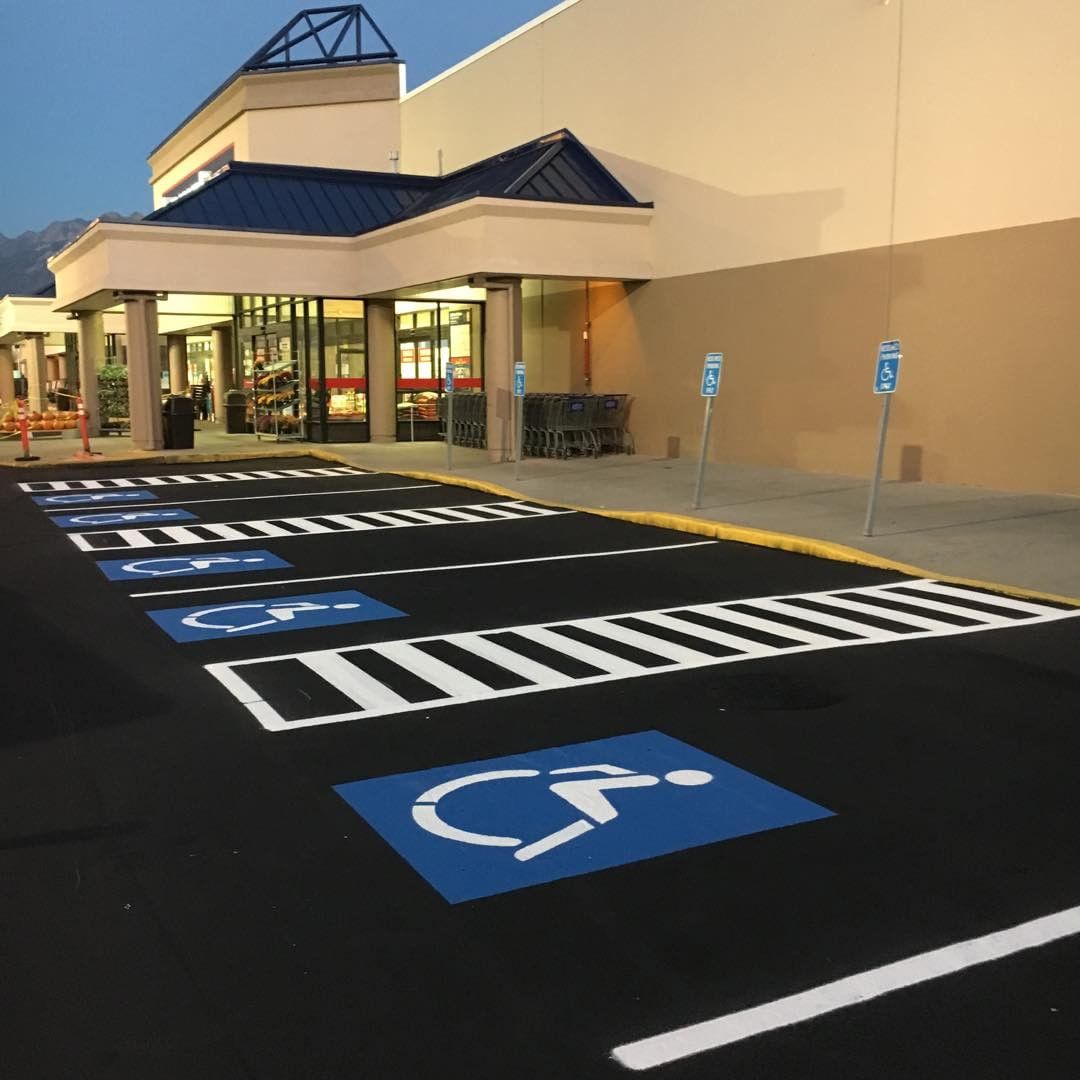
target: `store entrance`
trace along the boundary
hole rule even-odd
[[[483,306],[480,302],[400,301],[395,305],[397,366],[396,381],[396,433],[398,441],[433,441],[443,438],[439,404],[442,397],[447,366],[452,363],[455,371],[455,393],[477,393],[483,391]]]

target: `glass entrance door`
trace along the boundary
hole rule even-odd
[[[451,362],[455,365],[455,390],[461,392],[478,391],[483,389],[482,350],[482,303],[401,301],[396,304],[397,351],[396,407],[397,411],[397,439],[403,441],[434,441],[444,437],[440,415],[446,369]]]

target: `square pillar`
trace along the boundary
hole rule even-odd
[[[88,433],[92,436],[100,436],[99,396],[97,370],[104,365],[105,351],[105,340],[103,319],[100,312],[77,314],[78,358],[78,377],[80,392],[87,414]]]
[[[10,405],[14,402],[15,395],[14,382],[14,358],[12,346],[6,345],[0,345],[0,403],[5,406]]]
[[[139,450],[163,449],[163,435],[160,384],[160,356],[158,342],[157,304],[154,295],[135,294],[123,297],[125,311],[129,394],[129,413],[133,445]]]
[[[386,442],[396,439],[396,388],[397,366],[395,306],[393,300],[365,300],[367,400],[369,428],[372,441]]]
[[[235,388],[232,345],[232,325],[213,326],[211,334],[213,413],[216,421],[223,421],[225,417],[224,396],[227,391]]]
[[[484,367],[487,396],[487,434],[489,458],[495,463],[512,460],[514,448],[512,391],[513,381],[513,363],[522,358],[522,292],[520,279],[508,279],[503,281],[488,281],[485,327]]]
[[[48,406],[46,385],[48,371],[43,334],[30,334],[23,340],[21,353],[25,368],[28,386],[27,394],[29,411],[44,412]]]
[[[167,348],[169,371],[169,386],[171,394],[183,394],[189,390],[189,384],[186,335],[167,335]]]

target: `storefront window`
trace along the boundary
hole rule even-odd
[[[261,437],[291,439],[303,437],[307,398],[302,392],[301,369],[304,359],[304,327],[297,325],[296,313],[305,305],[295,304],[290,298],[238,297],[237,309],[239,327],[238,336],[243,376],[242,387],[248,392],[247,413],[249,429]]]
[[[482,354],[482,305],[477,303],[402,301],[396,304],[397,336],[397,439],[410,441],[433,440],[442,438],[439,411],[447,365],[454,363],[456,392],[480,391],[483,387]]]

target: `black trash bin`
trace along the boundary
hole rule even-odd
[[[226,434],[242,434],[246,433],[247,417],[247,396],[243,390],[230,390],[224,395],[225,407]]]
[[[170,394],[163,406],[163,436],[165,449],[190,449],[194,447],[195,402],[189,397]]]

